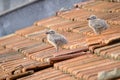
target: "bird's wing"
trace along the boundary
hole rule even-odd
[[[108,27],[107,23],[103,20],[101,19],[98,19],[94,20],[94,21],[92,25],[94,28],[99,28],[97,29],[106,28]]]
[[[58,34],[55,34],[54,37],[54,42],[57,44],[66,44],[67,42],[66,38],[62,35]]]

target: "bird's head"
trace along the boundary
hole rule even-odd
[[[53,30],[50,30],[45,33],[47,34],[53,34],[57,33]]]
[[[86,19],[89,20],[93,20],[98,18],[94,15],[92,15],[88,18]]]

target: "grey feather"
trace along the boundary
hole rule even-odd
[[[97,18],[95,15],[91,15],[93,16],[90,16],[89,21],[89,27],[93,29],[93,31],[97,34],[101,34],[102,32],[103,31],[107,29],[108,29],[109,26],[108,25],[105,20]]]
[[[47,38],[48,42],[52,44],[56,49],[56,51],[58,51],[59,47],[64,46],[62,45],[67,44],[67,39],[62,35],[58,33],[54,32],[53,33],[50,29],[48,32]]]

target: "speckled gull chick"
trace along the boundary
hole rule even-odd
[[[97,34],[101,34],[104,30],[108,29],[109,26],[108,25],[105,20],[98,18],[94,15],[92,15],[88,18],[86,19],[89,20],[88,24],[90,28],[92,28],[93,31]]]
[[[60,47],[62,47],[65,43],[66,45],[68,41],[67,40],[64,36],[58,33],[57,34],[54,30],[50,30],[46,32],[47,36],[47,39],[49,43],[53,45],[56,49],[56,52],[58,52]]]

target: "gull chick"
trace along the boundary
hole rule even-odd
[[[109,26],[108,25],[105,20],[98,18],[94,15],[92,15],[88,18],[86,19],[89,20],[88,24],[90,28],[92,28],[93,31],[97,34],[101,34],[104,30],[108,29]]]
[[[47,39],[49,43],[53,45],[56,49],[56,52],[58,52],[59,48],[63,46],[65,44],[67,44],[67,39],[62,35],[58,33],[57,34],[54,30],[50,30],[46,32],[47,36]]]

